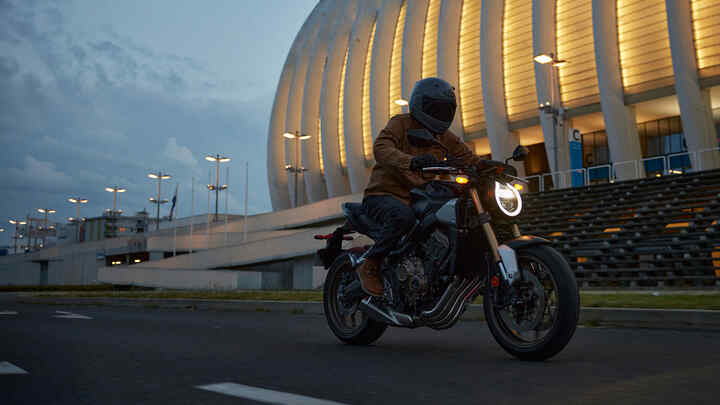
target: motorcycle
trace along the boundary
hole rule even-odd
[[[492,335],[504,350],[522,360],[541,361],[556,355],[567,345],[575,332],[579,316],[579,295],[576,280],[566,260],[544,238],[520,234],[517,218],[522,209],[522,198],[518,190],[524,182],[508,162],[524,160],[528,152],[520,145],[508,160],[481,168],[460,165],[447,155],[443,164],[421,170],[428,183],[411,191],[411,206],[418,219],[410,232],[403,236],[381,265],[385,295],[378,297],[365,295],[354,269],[364,260],[363,255],[370,246],[342,249],[343,240],[352,240],[350,234],[359,233],[375,239],[378,227],[363,211],[361,203],[344,203],[342,209],[347,222],[328,235],[316,235],[315,239],[326,239],[326,246],[317,253],[328,271],[324,285],[324,311],[329,327],[341,342],[357,345],[368,345],[380,338],[388,326],[412,328],[425,327],[441,330],[454,326],[469,305],[481,295],[485,317]],[[437,145],[448,151],[427,131],[411,131],[408,135],[410,141],[420,145]]]

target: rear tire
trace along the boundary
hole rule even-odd
[[[387,325],[370,319],[358,307],[359,301],[348,303],[341,299],[341,288],[358,278],[353,268],[348,254],[342,254],[333,262],[328,271],[324,285],[323,303],[325,316],[329,327],[338,339],[345,343],[355,345],[368,345],[380,338],[387,328]]]
[[[507,323],[510,318],[507,312],[498,310],[495,306],[491,294],[486,294],[483,301],[484,311],[490,331],[498,343],[510,354],[522,360],[533,361],[543,361],[557,354],[568,344],[576,329],[580,311],[579,304],[580,302],[576,279],[566,260],[555,250],[548,246],[541,245],[530,247],[517,251],[519,266],[524,271],[529,268],[533,268],[533,275],[545,292],[549,277],[555,293],[550,297],[546,295],[543,301],[543,315],[539,321],[528,322],[535,325],[533,329],[519,332],[515,328],[520,324]],[[551,312],[549,308],[554,299],[556,303],[556,310],[550,326],[545,319],[545,311]],[[546,334],[534,341],[524,337],[521,333],[533,334],[537,337],[539,329],[544,326],[549,327],[541,331]],[[529,263],[537,263],[534,267],[530,267]]]

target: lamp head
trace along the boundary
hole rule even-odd
[[[548,54],[547,53],[543,53],[538,55],[534,57],[534,61],[541,64],[547,64],[553,62],[554,58],[553,54],[552,53]]]

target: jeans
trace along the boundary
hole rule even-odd
[[[412,209],[407,205],[395,197],[388,195],[371,195],[364,198],[362,203],[364,212],[374,221],[380,226],[379,232],[380,236],[375,242],[372,248],[367,252],[366,257],[381,260],[391,251],[395,248],[395,245],[400,238],[411,230],[416,221],[415,215]]]

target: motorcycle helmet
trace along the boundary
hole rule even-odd
[[[457,105],[454,88],[447,81],[433,77],[420,80],[414,86],[409,102],[410,115],[428,130],[434,133],[439,134],[444,133],[450,126],[454,118]]]

